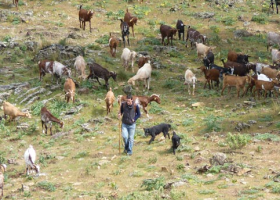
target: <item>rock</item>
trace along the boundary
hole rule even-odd
[[[199,13],[195,13],[194,16],[196,16],[196,17],[205,19],[209,18],[213,18],[215,15],[215,13],[213,12],[197,12]]]
[[[236,131],[240,132],[244,129],[252,127],[250,125],[246,123],[241,122],[237,124],[235,128]]]
[[[66,114],[64,115],[71,115],[75,113],[76,111],[77,113],[77,109],[76,108],[72,108],[64,113]]]
[[[25,43],[25,44],[27,48],[27,50],[32,51],[34,52],[37,48],[38,47],[38,43],[33,41],[28,41],[26,42]]]
[[[166,137],[162,136],[159,138],[158,139],[159,142],[164,141],[165,141],[165,138]]]
[[[110,163],[110,161],[106,160],[101,160],[98,162],[99,166],[100,166]]]
[[[25,185],[22,184],[22,189],[21,187],[22,192],[29,192],[30,190],[29,186]]]
[[[258,122],[254,120],[250,120],[249,119],[248,124],[256,124]]]
[[[168,172],[170,171],[166,168],[168,167],[162,167],[161,170],[163,172]]]
[[[238,177],[239,176],[240,176],[246,173],[251,172],[251,169],[247,168],[244,168],[240,170],[237,172]]]
[[[239,29],[234,31],[234,35],[236,38],[247,37],[254,35],[253,34],[248,32],[247,30],[243,29]]]
[[[194,148],[194,152],[195,150],[196,152],[199,151],[200,151],[200,150],[199,146],[195,146]]]
[[[5,93],[0,93],[0,100],[4,101],[5,100],[12,94],[9,92],[3,92]]]
[[[22,123],[15,128],[25,130],[29,128],[29,125],[26,123]]]
[[[256,106],[256,102],[250,101],[244,101],[243,103],[246,105],[253,106],[253,107]]]
[[[89,89],[87,88],[80,88],[77,90],[78,94],[82,95],[80,94],[89,94]]]
[[[263,129],[265,127],[263,126],[258,126],[258,129]]]
[[[68,59],[75,58],[79,55],[85,56],[84,55],[84,51],[82,47],[80,46],[65,46],[58,44],[52,44],[52,45],[45,47],[38,52],[34,57],[34,61],[37,62],[40,60],[44,60],[45,59],[50,60],[55,57],[57,57],[57,60],[64,60]]]
[[[104,123],[104,119],[100,118],[91,118],[93,119],[89,119],[88,122],[89,123]]]
[[[197,103],[193,103],[192,106],[193,107],[204,107],[206,105],[202,102],[195,102]]]
[[[40,88],[39,90],[26,96],[20,103],[21,104],[31,99],[32,97],[34,100],[34,97],[47,91],[45,88]]]
[[[209,159],[211,165],[224,165],[225,161],[226,163],[226,158],[227,158],[226,154],[222,153],[218,153],[220,152],[216,153],[215,153],[211,159],[210,157],[210,161]]]
[[[67,131],[69,132],[60,132],[55,134],[51,136],[51,139],[56,139],[63,136],[69,135],[73,133],[72,131]]]
[[[81,125],[83,129],[84,130],[88,132],[93,132],[93,130],[87,126],[89,126],[89,124],[87,123],[83,123],[85,124],[81,124]]]
[[[28,82],[24,82],[22,83],[14,83],[7,85],[0,85],[0,91],[4,91],[7,92],[7,90],[17,89],[15,88],[20,87],[25,87],[29,86],[29,83]]]
[[[75,32],[70,32],[68,36],[67,37],[67,38],[78,39],[82,38],[83,37],[79,35]]]
[[[61,88],[61,86],[59,85],[52,85],[50,88],[51,91],[53,91]]]
[[[201,167],[197,170],[198,171],[196,172],[201,174],[206,172],[212,167],[208,165],[204,165],[206,166]]]
[[[163,188],[166,189],[170,189],[172,187],[179,187],[183,185],[186,185],[188,183],[185,181],[178,181],[176,182],[170,182],[166,184],[165,184]]]

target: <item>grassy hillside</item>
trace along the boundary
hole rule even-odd
[[[195,49],[185,48],[185,41],[174,40],[173,44],[176,48],[167,47],[160,51],[156,49],[162,44],[159,29],[161,23],[175,26],[178,19],[207,35],[210,46],[215,46],[215,64],[222,65],[220,58],[226,58],[229,50],[250,54],[250,62],[271,63],[270,53],[266,49],[266,32],[271,31],[279,32],[279,16],[269,11],[267,2],[259,1],[240,1],[231,7],[224,3],[218,4],[200,0],[170,1],[151,0],[140,5],[137,1],[109,0],[53,1],[47,0],[20,1],[18,10],[8,1],[0,2],[0,22],[0,41],[8,46],[12,43],[19,43],[16,47],[0,48],[0,86],[20,82],[29,82],[28,86],[21,89],[19,93],[12,90],[0,92],[12,92],[7,100],[22,109],[28,109],[32,114],[32,119],[20,118],[14,123],[2,120],[0,124],[0,163],[9,163],[5,176],[4,199],[191,199],[279,199],[280,185],[272,179],[279,171],[279,131],[280,123],[278,98],[271,98],[256,100],[254,106],[243,102],[250,100],[250,94],[238,99],[234,88],[230,94],[220,95],[221,87],[217,90],[203,89],[205,78],[198,69],[203,64],[197,57]],[[130,71],[124,73],[120,58],[123,47],[122,43],[117,49],[117,58],[112,58],[109,52],[108,41],[109,31],[121,38],[119,18],[123,18],[126,8],[139,18],[135,31],[135,37],[130,36],[131,50],[148,52],[155,62],[160,63],[160,70],[153,66],[151,89],[145,92],[141,82],[134,89],[134,94],[141,95],[161,94],[161,104],[151,103],[148,107],[150,118],[143,114],[137,123],[133,156],[119,155],[119,122],[117,118],[118,105],[115,101],[113,112],[107,117],[104,100],[107,90],[95,81],[79,81],[80,88],[89,88],[89,94],[77,94],[75,103],[66,103],[64,99],[63,86],[53,89],[50,74],[45,75],[42,82],[38,82],[39,74],[37,62],[33,59],[40,49],[52,44],[74,45],[82,46],[87,61],[93,59],[103,66],[118,73],[117,82],[110,79],[109,83],[116,96],[123,94],[123,86],[130,77],[135,74]],[[173,130],[182,137],[182,143],[175,156],[171,152],[171,139],[164,140],[160,134],[152,144],[148,145],[149,138],[144,136],[143,128],[155,125],[162,122],[170,123]],[[62,130],[57,126],[53,127],[53,133],[63,132],[64,136],[56,138],[41,133],[40,110],[43,105],[42,101],[50,99],[46,105],[55,116],[63,120],[65,125]],[[33,145],[37,153],[37,162],[41,167],[41,177],[26,176],[23,155],[29,144]],[[87,23],[85,32],[79,28],[78,8],[82,3],[84,8],[94,10],[91,34]],[[183,79],[184,71],[189,68],[193,70],[199,79],[194,96],[189,96]],[[217,151],[227,154],[227,161],[224,165],[214,166],[206,173],[196,173],[199,168],[210,164],[209,160]],[[31,93],[39,90],[38,87],[46,89],[33,104],[19,103],[24,99],[20,95],[27,91]],[[240,29],[247,30],[252,36],[235,38],[233,32]],[[203,19],[196,16],[202,12],[210,12],[215,14],[213,18]],[[26,41],[38,42],[33,52],[27,48]],[[250,124],[250,128],[244,128],[238,133],[235,128],[240,123]],[[173,182],[181,182],[182,186],[162,187]],[[23,122],[30,126],[23,130],[15,127]],[[204,102],[203,106],[197,108],[190,105],[197,102]],[[73,115],[64,114],[72,109],[76,109]],[[70,33],[75,34],[77,39],[69,38]],[[88,124],[89,132],[82,128]],[[175,12],[170,12],[170,8],[175,8]]]

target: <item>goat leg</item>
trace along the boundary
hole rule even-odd
[[[90,33],[91,31],[91,20],[89,20],[89,21]]]
[[[129,40],[129,36],[127,34],[127,39],[129,47],[130,45]]]

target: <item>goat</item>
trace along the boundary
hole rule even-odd
[[[203,59],[204,66],[208,69],[210,69],[210,65],[213,64],[214,64],[214,56],[213,52],[209,51]]]
[[[84,79],[86,78],[85,71],[86,67],[86,63],[83,57],[81,56],[77,56],[74,64],[75,72],[75,78],[77,74],[77,70],[78,71],[80,75],[79,77],[82,77]]]
[[[5,164],[1,164],[0,167],[0,184],[1,194],[0,198],[2,199],[4,195],[3,196],[4,184],[4,174],[6,170],[7,166]]]
[[[247,64],[249,61],[248,59],[250,56],[246,54],[237,54],[236,52],[232,51],[231,50],[228,54],[228,61],[235,62],[243,64]]]
[[[180,41],[181,39],[181,34],[183,34],[183,38],[182,38],[184,42],[184,37],[185,29],[184,28],[185,26],[182,20],[177,20],[176,29],[177,27],[178,33],[178,37]]]
[[[144,111],[146,114],[149,119],[149,116],[146,108],[150,102],[154,101],[159,104],[161,103],[160,96],[156,94],[152,94],[150,97],[146,96],[132,96],[133,100],[136,104],[140,104],[140,106],[142,106]],[[123,95],[119,95],[118,98],[118,103],[120,106],[122,102],[125,101],[127,96]]]
[[[194,95],[195,87],[195,86],[197,79],[191,70],[187,69],[185,73],[185,80],[184,84],[187,85],[188,85],[188,92],[190,96],[191,94],[190,87],[191,83],[193,86],[193,90],[192,95]]]
[[[106,95],[105,100],[106,104],[107,116],[111,111],[113,106],[114,100],[115,102],[115,97],[113,91],[112,93],[112,88],[110,88]]]
[[[252,65],[248,64],[245,64],[247,65],[239,63],[230,61],[228,60],[225,64],[224,59],[221,59],[223,63],[225,69],[226,68],[233,69],[233,70],[232,74],[240,76],[246,76],[249,72],[251,68],[250,66]]]
[[[16,117],[20,116],[24,117],[31,118],[31,114],[30,116],[29,112],[21,112],[20,110],[10,103],[6,101],[4,101],[3,104],[4,116],[9,116],[9,121],[13,121]]]
[[[244,96],[245,92],[245,84],[250,82],[251,78],[250,76],[239,76],[225,75],[224,73],[223,78],[223,87],[221,93],[222,96],[226,87],[228,87],[228,94],[230,94],[231,88],[233,86],[235,86],[237,91],[237,97],[239,98],[240,89],[243,89],[243,93],[242,96]]]
[[[255,98],[255,92],[258,91],[258,99],[260,99],[260,92],[261,90],[265,90],[265,92],[264,96],[266,97],[267,90],[268,91],[274,90],[274,94],[275,94],[277,98],[278,96],[278,92],[277,94],[275,87],[273,87],[277,84],[279,84],[279,82],[277,78],[273,78],[272,81],[268,82],[268,81],[259,80],[255,80],[255,84],[254,95]]]
[[[209,47],[201,43],[199,43],[195,42],[195,43],[197,50],[197,54],[199,58],[202,56],[204,57],[210,52],[214,49],[216,48],[214,47]]]
[[[192,47],[194,42],[198,42],[198,41],[203,44],[206,44],[207,37],[204,35],[203,35],[198,31],[194,29],[189,26],[188,27],[187,33],[186,44],[186,48],[187,46],[187,41],[190,40],[191,46]]]
[[[125,48],[125,36],[127,36],[127,40],[129,46],[130,45],[129,42],[129,33],[130,35],[129,28],[129,24],[128,26],[127,22],[125,22],[121,19],[120,18],[121,23],[120,26],[122,34],[122,38],[124,46]]]
[[[85,24],[88,20],[89,24],[90,30],[91,33],[91,18],[92,18],[94,13],[92,12],[94,11],[88,11],[84,9],[82,9],[82,5],[80,5],[79,16],[80,28],[84,28],[82,29],[85,30]]]
[[[41,119],[43,134],[45,133],[47,136],[47,128],[51,129],[50,130],[50,134],[52,135],[52,122],[54,122],[60,124],[60,128],[63,128],[64,124],[64,123],[55,117],[48,111],[46,107],[42,107],[41,112]],[[45,126],[45,130],[44,131],[43,126]],[[46,134],[45,132],[46,130]]]
[[[145,63],[151,62],[150,61],[150,57],[148,56],[142,56],[142,54],[139,55],[138,66],[139,68],[143,67]]]
[[[222,81],[223,79],[223,74],[228,74],[233,75],[234,68],[231,68],[221,67],[214,64],[210,64],[209,67],[209,69],[217,69],[220,73],[219,79],[220,78]]]
[[[278,45],[279,48],[280,46],[280,35],[274,32],[268,32],[267,35],[267,52],[269,48],[270,47],[274,45]]]
[[[128,25],[128,26],[132,28],[133,37],[135,37],[134,32],[134,25],[137,25],[137,22],[138,18],[134,16],[130,15],[132,14],[128,12],[128,8],[127,7],[126,12],[124,18],[124,23],[125,21]]]
[[[16,7],[18,10],[18,0],[13,0],[13,3]]]
[[[109,72],[107,69],[96,63],[90,63],[92,64],[88,64],[88,65],[90,69],[90,73],[87,78],[87,79],[92,78],[92,79],[95,78],[98,82],[100,86],[101,84],[98,78],[101,78],[105,80],[105,84],[107,88],[107,90],[109,89],[109,85],[108,81],[111,76],[115,82],[116,80],[117,74],[115,72],[111,71]]]
[[[278,5],[280,5],[280,0],[271,0],[270,7],[272,7],[273,13],[274,11],[274,7],[273,6],[274,2],[272,1],[275,1],[275,5],[277,12],[278,15]]]
[[[56,61],[54,61],[53,66],[53,75],[57,77],[57,85],[60,78],[60,82],[63,75],[64,77],[64,75],[68,77],[72,76],[71,75],[71,70],[62,64]]]
[[[134,65],[137,54],[135,51],[131,51],[127,48],[124,48],[121,56],[121,60],[123,61],[123,65],[125,69],[125,72],[129,66],[129,62],[131,62],[132,73],[133,71],[134,73]]]
[[[212,81],[215,81],[218,88],[219,86],[219,74],[220,74],[219,70],[215,69],[211,69],[207,70],[205,66],[202,66],[197,69],[199,69],[204,73],[206,81],[204,87],[205,90],[207,82],[209,86],[209,88],[210,90],[212,86],[213,89]],[[210,83],[211,81],[211,85]]]
[[[261,80],[271,82],[272,80],[273,79],[269,78],[264,74],[257,74],[259,73],[255,74],[251,76],[251,80],[249,82],[245,92],[245,96],[247,93],[249,89],[252,94],[253,94],[252,91],[252,90],[255,85],[255,80]]]
[[[42,80],[42,76],[44,76],[47,74],[45,73],[50,73],[52,76],[53,72],[53,67],[54,61],[44,60],[40,61],[39,60],[38,65],[39,69],[40,81]]]
[[[31,170],[35,170],[36,174],[39,175],[40,171],[40,167],[39,165],[35,165],[36,157],[36,153],[32,145],[29,145],[29,148],[25,151],[24,155],[24,159],[26,164],[26,175],[29,175],[31,171]]]
[[[162,38],[162,45],[164,44],[165,46],[164,40],[166,36],[168,41],[167,44],[168,45],[169,43],[169,37],[171,40],[171,45],[174,45],[172,44],[173,36],[176,36],[177,29],[173,28],[169,26],[165,25],[162,24],[160,27],[160,31]]]
[[[116,57],[116,50],[119,43],[119,41],[116,37],[111,35],[111,34],[110,32],[109,44],[110,50],[110,54],[111,52],[112,57]]]
[[[173,135],[171,139],[172,139],[172,146],[174,156],[175,154],[175,150],[179,147],[180,143],[180,139],[182,139],[174,132],[176,131],[173,131]]]
[[[135,81],[138,80],[142,80],[144,81],[144,85],[149,91],[149,86],[151,78],[152,67],[151,67],[150,63],[146,63],[143,67],[138,70],[136,75],[130,78],[128,81],[129,84],[135,85]]]
[[[72,99],[73,104],[75,101],[75,84],[71,78],[67,78],[64,84],[65,97],[65,101],[66,99],[68,104],[70,99],[71,101]]]
[[[276,49],[271,49],[271,52],[273,65],[274,67],[275,63],[277,64],[280,60],[280,51]]]
[[[265,74],[266,76],[270,78],[274,78],[279,77],[280,71],[279,73],[276,69],[272,69],[267,67],[262,67],[262,69],[261,73]]]
[[[154,126],[150,128],[143,128],[145,135],[146,136],[151,135],[151,140],[150,138],[149,144],[153,141],[154,141],[156,135],[161,134],[159,133],[163,132],[165,139],[167,134],[169,139],[170,139],[170,136],[168,132],[170,128],[171,130],[171,126],[170,124],[162,123],[161,124]]]

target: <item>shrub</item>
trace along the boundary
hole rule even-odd
[[[212,115],[207,116],[204,120],[204,125],[206,125],[206,128],[203,130],[206,132],[214,131],[217,132],[221,131],[221,128],[220,123],[222,122],[223,118],[216,116],[215,116],[211,114]]]
[[[246,135],[238,134],[234,135],[230,133],[228,133],[226,139],[227,144],[229,145],[230,149],[240,149],[247,145],[247,144],[251,139],[251,137],[249,135],[245,134]]]
[[[147,179],[143,180],[143,182],[141,186],[141,188],[144,187],[146,191],[158,190],[162,189],[165,184],[164,181],[164,177],[158,177],[160,178],[152,179]]]
[[[109,35],[104,35],[100,38],[95,40],[96,43],[103,44],[108,44],[109,39]]]
[[[163,87],[166,88],[171,89],[176,88],[174,87],[178,85],[181,84],[180,81],[172,79],[168,79],[164,82]]]
[[[250,20],[261,24],[263,24],[267,23],[268,19],[268,16],[266,14],[262,13],[258,15],[253,15],[252,19]]]
[[[52,183],[46,181],[42,181],[38,183],[37,182],[37,186],[42,189],[52,192],[54,192],[56,189],[55,185]]]

